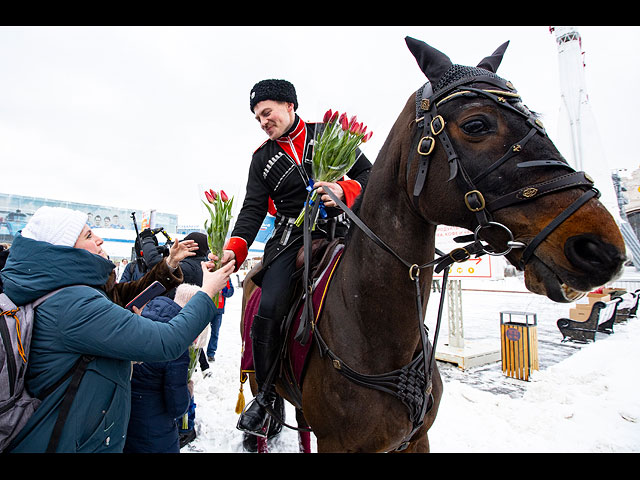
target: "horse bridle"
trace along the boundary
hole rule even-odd
[[[435,93],[428,81],[416,94],[416,124],[423,127],[422,135],[416,139],[415,149],[420,160],[413,190],[413,206],[417,207],[418,198],[425,184],[431,157],[437,138],[446,153],[450,172],[448,182],[459,176],[467,188],[464,197],[466,208],[474,213],[478,224],[471,236],[461,237],[458,241],[468,241],[473,237],[472,251],[462,248],[452,252],[452,263],[464,261],[470,258],[472,254],[506,255],[514,248],[525,248],[518,264],[522,270],[536,249],[549,234],[589,200],[600,195],[593,185],[593,181],[585,172],[577,172],[565,162],[554,159],[532,160],[516,164],[516,168],[547,167],[560,167],[572,172],[552,179],[522,187],[487,203],[476,184],[505,163],[523,151],[529,140],[538,133],[546,137],[546,132],[541,122],[525,107],[519,109],[509,103],[508,98],[521,98],[510,83],[496,76],[481,75],[462,79]],[[438,111],[440,105],[458,96],[471,94],[483,96],[524,118],[531,129],[522,139],[510,146],[506,153],[473,179],[467,173],[459,158],[445,129],[445,121]],[[537,199],[542,196],[571,188],[586,188],[585,192],[541,230],[528,245],[515,241],[509,228],[502,224],[491,220],[492,212],[516,204]],[[504,229],[510,239],[507,243],[507,250],[496,252],[480,244],[480,233],[484,229],[493,227]],[[485,83],[494,88],[482,89],[470,86],[477,83]],[[412,156],[407,164],[407,181],[409,176]],[[444,263],[438,266],[440,270],[448,265]]]

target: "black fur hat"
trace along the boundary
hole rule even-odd
[[[273,79],[266,79],[255,84],[250,93],[250,108],[253,113],[255,105],[261,101],[266,100],[283,101],[293,103],[295,112],[298,107],[296,92],[293,84],[285,80]]]

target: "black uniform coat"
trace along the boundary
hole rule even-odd
[[[303,122],[297,115],[292,128],[282,137],[276,141],[268,140],[254,153],[249,171],[245,199],[231,235],[245,240],[248,248],[254,240],[268,211],[269,197],[273,200],[278,213],[274,233],[265,246],[263,265],[267,264],[286,248],[298,248],[302,246],[302,227],[288,227],[287,220],[297,218],[305,204],[307,197],[309,181],[312,177],[312,156],[314,133],[318,124]],[[357,181],[364,189],[372,164],[358,148],[355,163],[347,174],[348,178]],[[297,163],[283,147],[283,143],[295,141],[292,134],[306,135],[301,165]],[[333,208],[327,208],[328,217],[339,215],[341,210]],[[323,235],[321,227],[316,229],[315,235]]]

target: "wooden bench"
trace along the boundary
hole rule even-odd
[[[588,318],[584,321],[580,321],[567,318],[561,318],[557,321],[557,325],[563,336],[562,343],[569,340],[582,343],[586,343],[590,341],[595,341],[595,337],[597,332],[609,334],[613,333],[613,325],[616,319],[617,308],[622,299],[621,297],[616,297],[607,302],[598,301],[594,302]]]

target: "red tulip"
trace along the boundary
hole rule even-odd
[[[348,130],[348,122],[347,117],[345,113],[343,113],[340,117],[339,121],[343,130],[346,131]]]
[[[373,132],[371,131],[363,137],[362,141],[363,143],[368,141],[371,137]]]
[[[228,197],[226,193],[222,190],[220,192],[220,197],[223,202],[227,202],[228,201]]]
[[[352,127],[355,123],[356,125],[356,122],[357,116],[355,115],[353,116],[352,116],[349,122],[349,126]]]
[[[205,196],[208,202],[210,203],[214,203],[216,198],[216,194],[211,188],[209,191],[205,191]]]
[[[332,123],[336,121],[338,117],[339,113],[338,111],[337,112],[336,110],[331,118],[330,122]]]
[[[327,123],[330,121],[333,114],[332,110],[330,108],[325,114],[323,119],[323,123]]]
[[[356,135],[358,134],[361,127],[361,123],[360,125],[358,122],[354,122],[350,124],[350,133]],[[356,117],[352,117],[352,119],[354,118]]]

